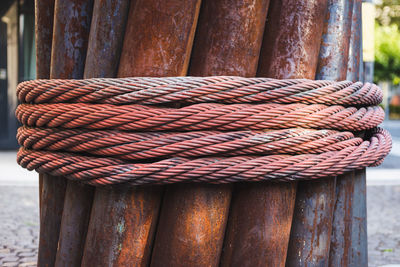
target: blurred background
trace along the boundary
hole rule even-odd
[[[18,146],[15,137],[18,126],[14,113],[17,103],[15,89],[18,83],[27,80],[34,79],[36,71],[35,65],[34,0],[0,0],[0,222],[0,266],[35,266],[37,253],[39,226],[38,189],[38,175],[34,172],[29,172],[16,164],[16,151]],[[390,131],[393,138],[393,150],[381,167],[367,169],[367,181],[369,266],[400,266],[400,0],[370,0],[363,3],[363,37],[364,81],[377,83],[384,91],[384,99],[382,105],[386,113],[386,119],[383,126]]]

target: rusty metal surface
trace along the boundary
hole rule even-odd
[[[55,266],[80,266],[83,253],[84,246],[90,214],[92,201],[94,193],[94,187],[74,182],[68,181],[65,195],[63,213],[61,223],[59,242],[56,258]]]
[[[258,69],[258,76],[263,76],[277,78],[303,78],[314,79],[316,71],[322,33],[323,29],[321,26],[323,24],[328,2],[327,0],[321,1],[295,1],[291,0],[277,1],[271,1],[270,10],[266,26]]]
[[[117,187],[106,187],[96,189],[91,215],[91,219],[86,241],[84,254],[81,266],[147,266],[151,251],[151,245],[156,225],[156,219],[158,215],[162,188],[158,186],[146,187]]]
[[[224,185],[220,186],[212,185],[201,185],[182,184],[167,187],[165,194],[153,251],[151,266],[218,266],[226,222],[229,208],[231,185]]]
[[[147,266],[149,263],[162,193],[162,188],[155,186],[149,187],[97,189],[95,195],[85,250],[81,266],[89,266],[107,264],[111,266]],[[200,0],[192,1],[174,0],[161,2],[156,0],[149,1],[131,1],[119,66],[118,76],[155,76],[182,75],[186,74],[193,37],[200,5]],[[112,75],[107,71],[106,76]],[[115,45],[113,50],[119,46]],[[171,20],[172,15],[175,19]]]
[[[100,266],[106,264],[110,266],[142,266],[147,264],[151,250],[151,246],[146,246],[152,242],[160,203],[161,191],[160,187],[146,188],[124,188],[114,187],[109,189],[103,188],[97,188],[94,196],[91,216],[81,266]],[[111,1],[95,0],[92,22],[85,68],[85,78],[92,77],[114,77],[117,71],[129,6],[129,1]],[[109,43],[103,40],[112,39]],[[111,15],[110,19],[103,19]]]
[[[85,59],[88,41],[93,4],[93,0],[66,0],[62,1],[57,1],[55,7],[54,24],[52,57],[51,62],[50,78],[61,78],[65,79],[69,78],[78,79],[83,77]]]
[[[118,74],[119,77],[138,76],[182,76],[186,75],[199,11],[200,7],[200,0],[170,0],[166,1],[146,0],[134,0],[131,4],[125,35]]]
[[[353,171],[351,173],[337,177],[335,204],[334,209],[332,225],[332,231],[329,256],[329,266],[349,266],[349,254],[351,247],[352,221],[352,215],[354,191],[354,182],[355,176]]]
[[[352,81],[361,81],[360,70],[360,65],[362,65],[361,55],[362,43],[361,33],[362,31],[362,27],[361,10],[362,0],[354,0],[353,9],[352,21],[351,26],[351,35],[349,47],[348,63],[347,68],[347,75],[346,79]]]
[[[318,63],[316,79],[341,80],[346,78],[348,62],[349,46],[350,42],[353,6],[354,0],[330,0],[326,20],[324,25],[323,40],[321,44]]]
[[[63,177],[56,177],[48,175],[44,175],[41,201],[40,228],[39,245],[38,260],[37,265],[47,267],[54,266],[56,257],[58,240],[59,240],[59,234],[65,193],[66,181]]]
[[[55,4],[53,42],[51,58],[50,78],[82,78],[86,53],[92,8],[92,1],[66,0],[68,1],[57,1]],[[90,203],[82,202],[81,204],[80,198],[86,199],[82,194],[76,194],[70,189],[79,185],[72,185],[69,180],[67,188],[71,188],[65,192],[65,187],[54,188],[53,195],[61,195],[65,194],[66,201],[63,203],[58,202],[58,209],[63,209],[63,211],[59,236],[55,231],[54,234],[59,242],[54,244],[56,249],[58,245],[56,260],[57,265],[67,266],[71,263],[76,264],[80,262],[84,240],[84,234],[87,228],[87,219],[81,217],[81,215],[90,210]],[[45,175],[44,183],[46,183],[47,175]],[[72,228],[77,234],[71,233]],[[63,207],[66,203],[66,210]]]
[[[359,171],[355,171],[354,184],[354,188],[352,216],[351,245],[351,249],[349,255],[349,266],[368,266],[368,253],[367,220],[366,191],[367,191],[366,182],[366,170],[364,169]]]
[[[329,266],[367,266],[367,247],[366,224],[366,195],[365,170],[361,170],[337,177],[336,194],[336,198],[332,226],[332,232],[329,259]],[[360,57],[361,47],[361,0],[355,0],[353,6],[353,11],[351,29],[351,37],[349,47],[349,56],[346,79],[356,81],[360,79],[360,63],[362,62]]]
[[[52,43],[53,27],[54,5],[55,0],[35,0],[35,34],[36,56],[36,77],[39,79],[48,79],[50,75],[50,64]]]
[[[161,193],[160,188],[137,188],[125,189],[116,187],[108,189],[96,188],[90,221],[81,266],[100,266],[106,264],[110,266],[136,266],[145,265],[149,258],[151,246],[145,246],[152,242],[152,238],[155,228],[155,218],[157,218]],[[94,9],[85,68],[85,78],[94,77],[115,77],[122,47],[125,25],[130,1],[111,1],[95,0]],[[111,43],[103,41],[108,39],[112,39]],[[104,21],[105,17],[111,18]]]
[[[84,78],[101,77],[116,77],[120,56],[125,30],[125,26],[129,9],[130,0],[94,0],[93,14],[91,24],[84,74]]]
[[[336,194],[335,208],[332,226],[332,233],[329,258],[329,266],[368,266],[367,236],[366,213],[366,176],[365,169],[337,177]]]
[[[40,226],[39,241],[38,266],[54,266],[55,259],[56,255],[59,232],[66,185],[66,181],[59,177],[54,177],[47,175],[39,175],[39,189],[40,211]],[[35,34],[36,56],[36,64],[37,78],[50,78],[50,66],[53,28],[54,6],[54,0],[35,0]],[[61,190],[59,194],[57,190]]]
[[[310,265],[308,264],[325,266],[328,265],[332,227],[333,213],[335,201],[336,186],[336,177],[330,177],[317,181],[299,182],[288,253],[287,264],[289,266]],[[346,78],[351,28],[351,23],[353,8],[353,1],[341,0],[329,0],[319,57],[316,78],[338,80]]]
[[[268,266],[284,266],[285,263],[296,193],[296,183],[281,185],[269,183],[237,186],[233,196],[231,211],[226,237],[222,262],[222,266],[259,266],[264,264]],[[328,1],[308,1],[307,3],[295,1],[271,1],[268,15],[257,73],[258,76],[267,76],[277,78],[313,78],[317,64],[318,52],[323,30],[315,26],[322,24]],[[292,65],[288,66],[289,61]]]
[[[84,78],[103,77],[113,77],[116,75],[122,44],[129,4],[127,0],[116,1],[104,0],[95,0],[93,7],[93,13],[90,30],[86,59],[84,71]],[[69,210],[74,210],[74,214],[68,214],[68,216],[63,216],[63,220],[62,227],[72,227],[78,229],[72,235],[70,231],[65,232],[70,235],[65,237],[68,251],[74,251],[75,258],[68,256],[63,259],[64,264],[72,266],[76,265],[80,265],[84,250],[84,244],[86,237],[86,232],[90,230],[89,225],[89,218],[95,189],[90,186],[79,186],[69,182],[66,195],[65,210],[70,202],[76,199],[78,202],[70,204]],[[60,245],[63,243],[60,236]],[[80,197],[75,195],[79,192]],[[68,253],[59,254],[63,256]],[[71,190],[76,187],[77,190]],[[63,248],[60,246],[60,252]]]
[[[298,188],[291,232],[286,266],[328,266],[328,262],[330,238],[331,233],[332,215],[334,206],[336,178],[332,177],[312,181],[312,185],[308,182],[303,182],[298,184]]]
[[[284,266],[285,262],[288,240],[291,224],[296,188],[293,183],[265,183],[256,185],[248,184],[244,184],[238,187],[234,190],[229,218],[229,222],[224,243],[224,249],[221,262],[221,266]]]
[[[223,0],[213,1],[207,0],[203,2],[191,60],[190,71],[190,75],[197,76],[220,75],[230,75],[255,76],[265,23],[269,0],[233,1]]]
[[[52,44],[53,26],[54,8],[54,4],[55,0],[35,0],[35,36],[36,58],[36,79],[48,79],[50,76],[50,70],[51,52]],[[39,206],[41,210],[41,199],[43,184],[43,175],[39,173]]]
[[[164,198],[152,259],[152,266],[218,266],[223,243],[231,195],[231,186],[227,185],[217,186],[206,185],[202,186],[189,184],[169,187]],[[194,43],[189,74],[195,76],[220,75],[232,75],[255,76],[269,0],[235,1],[220,0],[216,1],[207,0],[203,1]]]

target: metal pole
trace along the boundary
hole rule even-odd
[[[39,189],[40,211],[40,226],[39,243],[38,266],[54,266],[62,212],[66,182],[63,178],[39,175]],[[35,0],[35,26],[36,58],[36,64],[37,78],[45,79],[50,77],[50,65],[52,44],[53,28],[54,4],[54,0]],[[59,187],[63,189],[60,194],[54,194]]]
[[[61,1],[57,0],[55,3],[53,41],[52,54],[50,73],[50,78],[83,78],[84,63],[86,55],[87,44],[92,8],[92,0],[85,1],[71,0]],[[84,186],[77,183],[69,181],[66,189],[60,186],[54,188],[53,197],[58,200],[57,196],[65,194],[65,198],[64,203],[58,202],[58,209],[63,209],[59,236],[55,230],[53,239],[57,238],[58,244],[53,244],[57,250],[55,265],[62,265],[75,266],[80,263],[85,236],[88,218],[87,212],[90,212],[90,204],[85,200],[91,197],[92,191],[88,186]],[[49,179],[53,179],[45,175]],[[54,261],[50,264],[54,265]]]
[[[336,187],[336,199],[332,227],[332,233],[330,249],[329,262],[329,266],[367,266],[367,248],[366,225],[366,199],[365,176],[365,170],[361,170],[344,175],[338,177]],[[355,0],[353,7],[350,47],[349,48],[349,56],[346,80],[357,81],[360,79],[360,63],[361,59],[360,55],[361,49],[361,0]],[[362,178],[364,173],[364,179]]]
[[[330,243],[332,228],[332,218],[335,201],[336,177],[327,177],[327,178],[311,181],[299,182],[298,187],[295,209],[289,245],[287,264],[288,266],[319,265],[328,266]],[[341,80],[346,78],[352,13],[353,9],[353,1],[341,0],[329,0],[328,5],[328,10],[324,27],[323,40],[321,44],[316,78],[320,79]]]
[[[184,184],[168,186],[166,191],[161,212],[152,259],[151,266],[218,266],[222,249],[231,195],[232,185],[203,185]],[[192,54],[189,74],[194,76],[227,75],[255,76],[266,16],[269,4],[269,0],[251,0],[246,2],[240,1],[207,0],[203,1]]]
[[[285,266],[286,257],[296,192],[296,183],[275,184],[271,183],[259,183],[255,184],[245,184],[235,186],[226,238],[222,266],[240,266],[244,265],[253,266]],[[313,78],[316,70],[319,47],[322,35],[322,25],[327,6],[327,1],[297,1],[289,0],[281,1],[275,0],[271,2],[267,21],[258,69],[257,76],[280,78]]]
[[[93,10],[89,40],[84,73],[84,78],[101,77],[114,77],[116,76],[125,30],[125,26],[129,9],[129,0],[95,0]],[[107,262],[96,253],[104,247],[113,246],[103,240],[99,243],[97,238],[98,230],[95,220],[91,219],[88,226],[86,241],[84,246],[82,260],[79,266],[98,266],[103,265]],[[107,207],[99,206],[99,201],[94,201],[91,211],[91,218],[95,217],[99,211],[107,211]],[[94,199],[100,194],[101,189],[96,188]],[[109,234],[112,232],[112,225],[108,229],[107,224],[107,229],[102,228]],[[93,199],[89,199],[90,203],[92,203]]]
[[[52,44],[53,26],[54,8],[54,4],[55,0],[35,0],[35,36],[36,58],[36,79],[48,79],[50,76],[50,70],[51,52]],[[39,206],[41,211],[42,194],[43,182],[43,175],[39,173]]]
[[[166,1],[152,0],[131,1],[117,77],[136,76],[174,76],[186,74],[200,6],[200,0],[170,0]],[[125,187],[98,188],[95,195],[82,266],[115,265],[126,265],[133,266],[149,264],[154,236],[163,189],[159,186]]]

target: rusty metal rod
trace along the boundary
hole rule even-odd
[[[53,44],[50,74],[50,78],[82,78],[83,74],[92,9],[92,1],[67,0],[67,1],[55,1]],[[80,264],[85,237],[88,219],[88,212],[90,212],[91,204],[86,201],[91,198],[93,192],[88,186],[69,181],[66,188],[61,187],[56,189],[53,195],[65,194],[64,203],[59,205],[63,205],[63,211],[58,242],[58,247],[55,262],[55,266],[76,266]]]
[[[36,79],[48,79],[50,76],[50,68],[51,52],[52,42],[53,26],[54,8],[54,4],[55,0],[35,0],[35,36],[36,58]],[[39,173],[39,207],[41,212],[42,195],[43,183],[43,175]]]
[[[336,177],[330,177],[316,181],[299,182],[297,194],[288,253],[287,266],[311,265],[309,264],[327,266],[329,261],[329,252],[332,227],[332,218],[335,201]],[[347,71],[352,12],[353,8],[353,1],[341,0],[329,0],[328,9],[324,26],[323,39],[320,49],[317,73],[316,78],[338,80],[346,78]]]
[[[90,31],[89,40],[86,58],[84,74],[84,78],[97,78],[116,77],[119,63],[129,9],[130,0],[94,0],[93,12]]]
[[[53,28],[54,4],[55,0],[35,0],[35,31],[36,53],[36,77],[39,79],[48,79],[50,76],[50,65],[52,44]]]
[[[38,266],[54,266],[58,240],[60,223],[61,219],[66,183],[64,179],[60,177],[52,177],[48,175],[39,175],[40,226],[39,241]],[[38,79],[46,79],[50,78],[50,67],[53,31],[54,4],[55,0],[35,0],[35,31],[36,53],[36,75]],[[62,194],[55,194],[53,193],[60,189]]]
[[[238,266],[258,266],[262,265],[273,266],[285,266],[285,263],[296,193],[296,183],[280,184],[262,183],[257,185],[247,184],[235,187],[231,208],[224,250],[222,265],[227,266],[233,265]],[[322,35],[322,28],[318,26],[322,24],[328,1],[313,1],[301,2],[289,0],[281,1],[273,0],[271,3],[264,35],[257,75],[278,78],[313,78],[316,70],[319,47]]]
[[[105,77],[114,77],[116,76],[125,30],[125,26],[129,9],[129,0],[95,0],[91,25],[88,48],[85,65],[84,78]],[[99,256],[98,249],[110,245],[105,242],[98,242],[96,234],[96,220],[91,220],[87,231],[87,236],[82,259],[81,266],[99,266],[108,261]],[[92,211],[91,216],[100,210],[98,206],[92,206]],[[91,205],[93,200],[91,197],[86,200]],[[105,207],[100,207],[103,211],[108,209]],[[97,191],[95,195],[101,195]],[[101,203],[97,200],[96,204]],[[109,232],[110,235],[110,229],[107,229]],[[114,233],[116,238],[117,233]]]
[[[93,8],[93,12],[89,37],[88,48],[86,58],[84,74],[84,78],[101,77],[115,77],[116,74],[124,36],[126,22],[129,9],[129,0],[95,0]],[[108,209],[112,205],[102,206],[105,203],[98,200],[102,193],[102,189],[96,189],[95,194],[93,199],[86,199],[88,203],[93,204],[91,210],[89,223],[87,227],[87,235],[83,251],[81,266],[101,266],[110,260],[105,258],[101,251],[117,247],[118,245],[106,242],[112,240],[117,240],[118,234],[115,227],[109,227],[105,224],[99,224],[95,218],[98,217],[98,213],[109,215],[114,213]],[[110,239],[99,241],[98,237],[101,230],[105,230]],[[123,222],[125,217],[116,215]],[[112,191],[107,190],[109,197]],[[104,226],[100,231],[100,226]]]
[[[365,169],[350,173],[346,175],[342,175],[337,178],[335,207],[332,226],[332,233],[330,249],[329,262],[329,266],[367,266],[368,262],[366,218],[366,192]],[[362,0],[355,0],[353,6],[353,10],[351,30],[351,36],[349,48],[349,58],[347,70],[347,80],[357,81],[360,80],[360,65],[362,65],[361,50],[361,10]]]
[[[232,189],[232,185],[202,185],[184,184],[167,187],[158,226],[151,266],[218,266],[222,249]],[[202,7],[195,39],[189,72],[190,76],[229,75],[255,76],[269,0],[233,1],[225,1],[221,0],[215,1],[207,0],[202,2]]]
[[[136,76],[173,76],[186,74],[200,5],[200,0],[187,1],[177,0],[160,1],[156,0],[147,1],[141,0],[131,1],[117,77]],[[83,259],[82,266],[102,265],[105,261],[110,265],[117,265],[144,266],[149,264],[155,229],[157,222],[163,188],[159,186],[150,187],[112,188],[97,189],[94,200],[88,236]]]
[[[362,169],[364,170],[355,171],[354,183],[354,187],[352,217],[351,242],[351,248],[349,254],[349,262],[348,266],[368,266],[368,248],[367,225],[367,209],[366,196],[367,192],[366,181],[366,169]],[[360,64],[362,64],[362,60],[360,60]]]

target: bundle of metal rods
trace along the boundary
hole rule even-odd
[[[38,80],[21,83],[16,90],[19,100],[24,103],[18,106],[16,116],[24,126],[19,129],[17,137],[22,147],[18,155],[18,163],[27,169],[62,176],[94,185],[126,183],[133,185],[187,182],[229,183],[239,181],[260,181],[264,180],[285,181],[325,177],[380,164],[391,148],[390,135],[384,130],[376,127],[384,120],[384,112],[378,105],[382,99],[382,90],[373,84],[347,81],[337,82],[300,79],[282,80],[263,78],[253,78],[213,76],[209,77],[136,78],[70,80]],[[365,139],[355,136],[352,132],[371,130]]]

